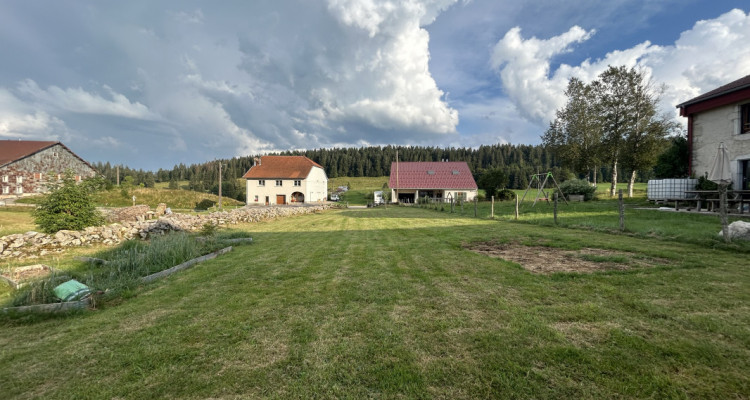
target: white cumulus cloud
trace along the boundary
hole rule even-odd
[[[750,39],[750,15],[736,8],[714,19],[698,21],[690,30],[683,32],[673,45],[665,46],[654,45],[647,41],[626,49],[610,51],[602,59],[586,60],[578,65],[561,64],[554,72],[550,70],[553,58],[557,55],[570,50],[572,46],[590,38],[593,32],[574,26],[567,32],[547,40],[534,38],[524,39],[520,34],[520,28],[513,28],[495,46],[492,56],[492,65],[498,73],[505,91],[524,117],[543,126],[554,117],[554,112],[565,103],[564,91],[570,77],[577,77],[585,81],[593,80],[610,65],[640,66],[658,83],[665,83],[667,88],[662,101],[662,107],[665,112],[675,113],[673,106],[750,73],[750,48],[746,44]]]

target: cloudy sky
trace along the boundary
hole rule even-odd
[[[674,105],[750,73],[750,6],[747,1],[713,0],[548,0],[522,1],[490,0],[323,0],[193,1],[189,0],[69,1],[0,1],[0,139],[60,140],[88,161],[107,161],[151,170],[204,161],[283,150],[394,144],[469,147],[496,143],[537,144],[555,110],[565,103],[563,92],[570,77],[592,80],[609,65],[643,66],[657,83],[667,84],[662,109],[676,117]]]

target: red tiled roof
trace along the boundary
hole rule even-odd
[[[477,185],[466,162],[394,162],[391,166],[389,185],[390,188],[399,189],[477,189]]]
[[[302,179],[307,178],[312,167],[324,168],[305,156],[261,156],[259,164],[250,168],[243,178],[252,179],[273,179],[277,178],[282,179]]]
[[[34,154],[40,151],[57,144],[61,144],[60,142],[50,141],[29,141],[7,140],[0,140],[0,167]]]
[[[675,107],[680,108],[704,101],[714,98],[746,88],[750,87],[750,74],[744,77],[734,81],[715,89],[680,104]]]

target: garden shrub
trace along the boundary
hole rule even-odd
[[[589,182],[579,179],[571,179],[564,182],[560,184],[560,189],[565,196],[572,195],[583,195],[586,201],[593,199],[597,187],[592,186]]]
[[[515,194],[516,193],[509,189],[504,189],[497,191],[495,194],[495,199],[499,201],[504,201],[511,200],[515,199]]]
[[[42,200],[39,206],[33,213],[35,222],[44,233],[54,233],[60,230],[81,230],[87,227],[100,225],[105,221],[96,209],[91,199],[89,191],[86,186],[77,184],[71,174],[66,174],[61,185]]]
[[[215,205],[216,203],[215,201],[208,199],[204,199],[197,203],[195,208],[198,210],[207,210]]]

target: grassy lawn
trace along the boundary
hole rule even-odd
[[[350,190],[346,192],[341,196],[340,203],[347,203],[353,205],[365,205],[372,202],[372,195],[374,191],[382,190],[384,184],[387,184],[389,177],[342,177],[329,179],[329,190],[333,190],[340,186],[349,186]]]
[[[168,207],[174,209],[191,210],[195,208],[198,203],[205,199],[218,203],[218,196],[213,194],[199,192],[179,189],[153,188],[136,188],[132,190],[124,196],[118,188],[107,191],[100,191],[93,194],[92,199],[97,206],[104,207],[125,207],[133,205],[132,196],[136,196],[136,204],[145,204],[154,208],[160,203],[166,203]],[[227,197],[222,197],[222,203],[223,207],[233,207],[245,205],[244,203]],[[29,197],[18,200],[19,203],[23,203],[34,204],[39,202],[42,197],[38,196],[34,197]]]
[[[411,207],[342,210],[240,226],[252,235],[255,243],[140,289],[120,304],[104,304],[98,311],[52,318],[0,319],[0,379],[4,398],[434,398],[746,398],[750,392],[750,272],[747,252],[731,248],[589,230],[472,218]],[[491,241],[571,249],[594,247],[660,260],[655,267],[593,273],[532,274],[516,264],[465,250],[464,243]]]
[[[0,208],[0,237],[7,235],[26,232],[36,229],[35,223],[31,214],[31,208],[27,207],[19,207],[5,206]]]

